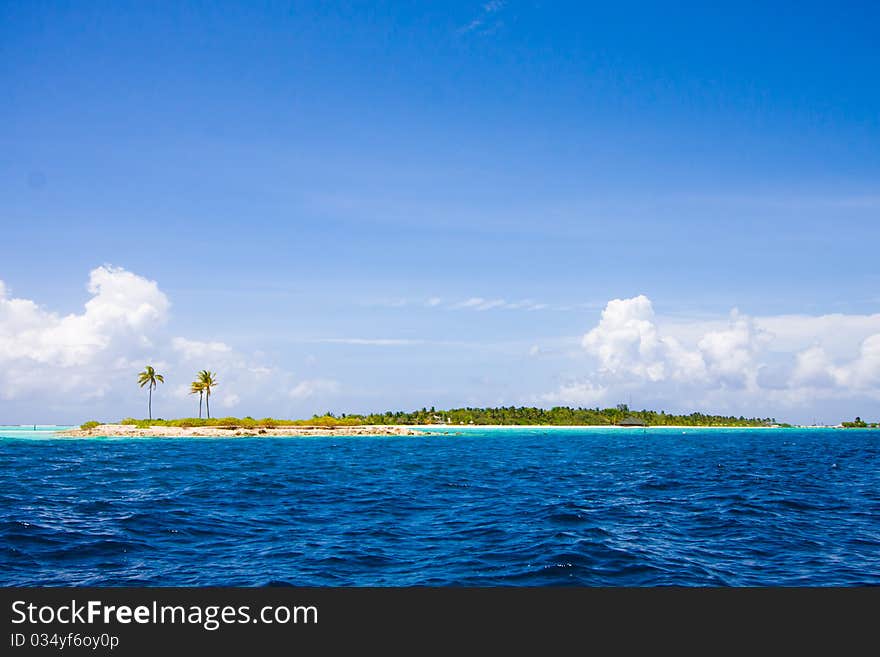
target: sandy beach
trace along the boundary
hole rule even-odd
[[[57,435],[63,437],[237,437],[252,436],[256,437],[289,436],[418,436],[426,433],[407,426],[382,426],[374,425],[330,427],[287,426],[270,428],[174,427],[154,426],[142,429],[132,425],[106,424],[90,429],[72,429],[58,432]]]
[[[619,430],[650,429],[697,429],[701,430],[708,429],[768,429],[779,428],[779,425],[755,426],[717,425],[649,425],[645,427],[637,426],[603,425],[545,425],[541,424],[531,425],[500,424],[488,425],[480,425],[472,424],[464,425],[442,424],[427,424],[418,426],[429,429],[465,430],[472,429],[482,430],[495,429],[548,429],[570,430],[585,429],[615,429]]]
[[[284,426],[271,428],[177,427],[155,426],[147,428],[139,428],[133,425],[108,424],[85,430],[77,428],[57,432],[57,436],[66,437],[264,437],[281,436],[296,437],[319,436],[422,436],[442,430],[452,433],[459,433],[471,430],[517,430],[529,429],[552,430],[588,430],[593,429],[642,430],[646,427],[623,427],[612,425],[453,425],[444,424],[424,425],[374,425],[326,427],[320,426]],[[647,427],[652,430],[665,430],[745,429],[765,429],[774,427],[735,427],[715,426],[709,427],[664,425]]]

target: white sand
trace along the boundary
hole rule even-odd
[[[58,432],[58,436],[71,437],[224,437],[249,436],[387,436],[408,436],[425,435],[425,433],[406,426],[376,426],[370,425],[346,427],[319,427],[291,426],[271,428],[245,428],[191,427],[187,428],[156,426],[145,428],[139,428],[133,425],[105,424],[89,430],[74,429]]]

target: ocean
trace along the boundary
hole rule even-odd
[[[666,586],[844,586],[880,584],[880,431],[815,429],[599,429],[513,428],[436,431],[427,437],[213,438],[55,438],[48,428],[0,427],[0,586],[253,586],[276,585],[359,586]]]

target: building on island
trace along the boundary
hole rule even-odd
[[[623,420],[618,423],[618,426],[627,427],[645,427],[646,423],[642,420],[634,416],[628,416]]]

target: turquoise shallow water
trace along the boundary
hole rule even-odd
[[[459,436],[440,432],[424,437],[173,439],[60,439],[47,430],[0,427],[0,585],[774,585],[880,585],[880,430],[672,430],[465,429]]]

